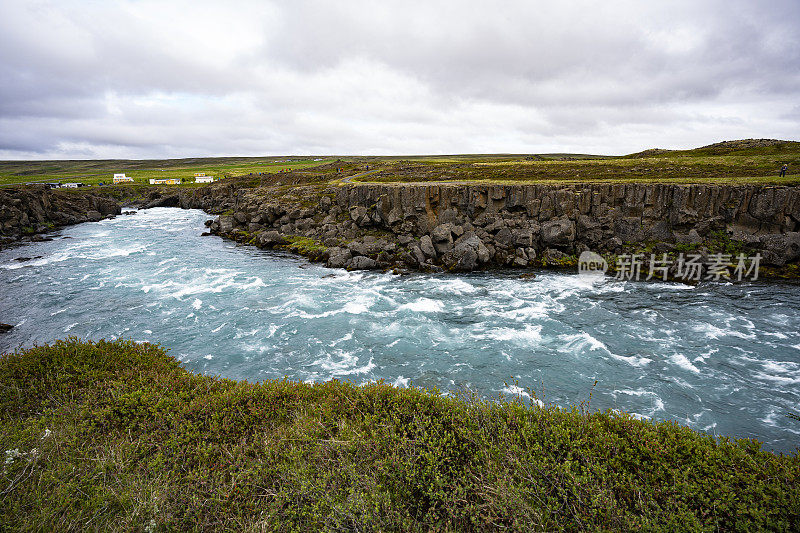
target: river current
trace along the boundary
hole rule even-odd
[[[800,284],[776,282],[706,283],[693,287],[672,283],[590,279],[567,273],[539,272],[535,279],[522,279],[517,271],[456,275],[396,274],[328,269],[284,253],[264,251],[212,237],[201,237],[208,215],[198,210],[158,208],[108,220],[69,227],[53,235],[54,240],[0,250],[0,320],[16,327],[0,337],[0,353],[72,336],[88,339],[121,338],[159,343],[190,370],[250,381],[287,377],[299,381],[349,380],[357,384],[382,379],[397,386],[437,387],[446,392],[468,389],[486,397],[530,395],[532,389],[543,402],[566,406],[590,400],[591,409],[619,409],[644,418],[672,420],[715,435],[758,438],[768,450],[789,453],[800,447],[800,423],[785,414],[800,411]]]

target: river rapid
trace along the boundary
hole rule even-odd
[[[250,381],[287,377],[298,381],[348,380],[358,384],[382,379],[397,386],[437,387],[446,392],[469,389],[485,397],[514,396],[566,406],[590,400],[591,409],[619,409],[644,418],[673,420],[710,434],[760,439],[770,451],[790,453],[800,446],[800,423],[785,414],[800,411],[800,284],[779,282],[704,283],[695,287],[663,282],[620,282],[610,278],[592,279],[568,273],[539,272],[535,279],[524,280],[514,271],[458,275],[396,274],[328,269],[284,253],[264,251],[212,237],[201,237],[208,216],[203,211],[157,208],[109,220],[69,227],[53,235],[54,241],[27,244],[0,251],[0,321],[16,326],[0,338],[0,353],[72,336],[85,339],[120,338],[160,343],[189,370]]]

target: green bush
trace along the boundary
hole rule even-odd
[[[486,401],[473,396],[446,397],[433,390],[399,389],[382,383],[360,386],[334,381],[314,385],[287,381],[239,382],[189,373],[157,346],[126,341],[82,342],[74,338],[4,356],[0,360],[0,445],[7,456],[0,479],[0,524],[11,530],[320,530],[688,530],[798,530],[800,526],[800,458],[762,452],[756,440],[722,441],[670,422],[651,423],[623,414],[537,406],[519,401]]]

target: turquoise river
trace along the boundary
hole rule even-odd
[[[505,396],[566,406],[589,401],[591,409],[619,409],[647,419],[671,420],[714,435],[757,438],[770,450],[792,454],[800,444],[800,422],[785,416],[800,411],[800,284],[779,282],[704,283],[694,287],[680,284],[589,279],[570,273],[539,272],[535,279],[522,279],[517,271],[454,275],[398,274],[330,269],[284,253],[263,251],[202,234],[208,215],[198,210],[158,208],[70,227],[54,234],[52,241],[26,244],[0,251],[0,321],[16,326],[0,337],[0,353],[71,336],[87,339],[120,338],[160,343],[189,370],[251,381],[286,377],[302,381],[348,380],[358,384],[381,379],[398,386],[436,387],[446,393],[468,389],[487,397]]]

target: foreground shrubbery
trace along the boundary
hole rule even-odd
[[[210,378],[188,372],[156,346],[121,341],[85,343],[72,339],[0,358],[0,445],[6,453],[0,483],[0,528],[27,529],[169,530],[174,529],[287,530],[331,529],[354,530],[555,530],[608,529],[800,530],[800,458],[763,453],[755,441],[721,442],[671,423],[648,424],[625,415],[532,407],[521,404],[446,398],[431,393],[379,384],[362,387],[336,382],[314,385],[277,381],[255,384]]]

